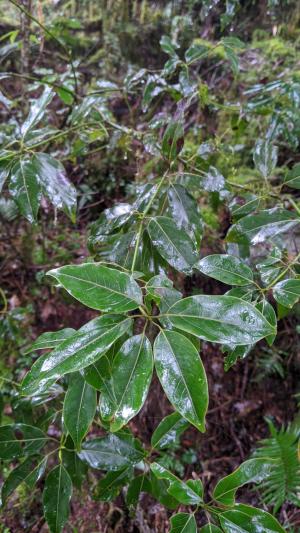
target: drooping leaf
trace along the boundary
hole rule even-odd
[[[2,503],[5,504],[6,500],[12,493],[21,483],[25,483],[29,489],[33,489],[38,480],[42,477],[45,471],[46,466],[47,462],[47,457],[35,459],[28,457],[18,466],[11,471],[9,475],[6,479],[2,486],[1,495]]]
[[[96,390],[87,383],[79,372],[71,376],[68,389],[65,398],[63,408],[63,417],[64,423],[68,431],[71,436],[76,448],[80,449],[81,442],[86,434],[95,415],[97,399]]]
[[[36,169],[32,162],[29,158],[20,158],[13,166],[11,170],[10,177],[9,191],[17,204],[22,215],[31,223],[36,221],[41,195],[41,190]]]
[[[36,350],[56,348],[58,346],[64,341],[76,333],[76,330],[69,328],[65,328],[54,332],[46,332],[40,335],[33,343],[24,353],[26,354]]]
[[[164,467],[158,463],[155,462],[150,465],[151,470],[155,476],[159,479],[165,480],[170,484],[167,490],[169,494],[179,501],[181,503],[185,505],[198,505],[202,500],[203,494],[203,490],[200,479],[195,481],[199,482],[197,487],[187,484],[190,482],[183,482],[168,470]]]
[[[160,216],[151,219],[148,225],[148,230],[150,238],[161,256],[174,268],[179,271],[190,273],[194,264],[197,260],[198,256],[193,242],[184,230],[174,227],[174,222],[169,217]]]
[[[274,517],[265,511],[247,505],[239,504],[232,509],[224,512],[218,515],[223,531],[227,533],[282,533],[285,531]]]
[[[242,260],[235,256],[226,254],[214,254],[205,257],[197,263],[197,269],[208,276],[230,285],[244,286],[253,283],[253,275],[252,271]]]
[[[9,460],[28,455],[33,455],[39,452],[40,449],[44,446],[47,441],[47,436],[39,428],[21,423],[6,425],[0,427],[0,459]]]
[[[44,90],[41,96],[37,100],[32,103],[28,116],[23,124],[21,128],[21,133],[24,139],[27,133],[35,126],[40,122],[44,115],[47,107],[53,98],[55,94],[53,90],[50,86],[45,86]]]
[[[48,154],[43,153],[39,153],[34,156],[32,162],[37,176],[43,192],[57,209],[63,209],[73,221],[75,221],[76,215],[76,201],[77,193],[75,188],[71,182],[67,178],[65,169],[61,163]]]
[[[171,213],[176,225],[180,229],[184,229],[192,239],[194,239],[199,246],[201,240],[203,231],[203,227],[201,215],[198,209],[197,201],[188,193],[185,187],[179,184],[174,184],[168,191],[168,196]]]
[[[187,420],[201,431],[205,431],[205,416],[208,404],[208,389],[205,371],[198,352],[192,343],[184,336],[178,332],[163,330],[158,336],[155,341],[154,346],[155,367],[161,383],[168,398],[178,412]]]
[[[62,464],[60,464],[50,471],[46,479],[43,495],[43,502],[44,514],[51,533],[61,533],[62,530],[69,516],[69,506],[72,494],[72,482],[68,473]]]
[[[109,312],[121,313],[136,309],[142,302],[142,293],[136,281],[126,273],[95,263],[84,263],[80,265],[69,265],[49,271],[47,274],[53,277],[75,298],[85,305],[93,309]]]
[[[273,295],[276,301],[280,304],[287,308],[292,308],[296,304],[300,297],[300,279],[287,279],[279,282],[272,288]]]
[[[263,210],[255,214],[250,214],[238,221],[238,223],[231,226],[226,238],[227,242],[248,243],[250,242],[253,245],[258,244],[287,231],[299,224],[300,218],[293,212],[280,208],[276,207],[268,210]]]
[[[300,189],[300,163],[298,163],[289,171],[288,171],[284,179],[284,185],[296,189]]]
[[[67,339],[60,345],[50,353],[39,357],[23,380],[22,385],[22,389],[23,393],[29,395],[34,394],[38,391],[45,390],[64,374],[77,371],[88,366],[98,360],[109,348],[117,339],[130,329],[131,324],[131,320],[118,315],[106,315],[96,319],[91,322],[89,327],[82,328],[73,336]]]
[[[111,433],[104,437],[101,437],[90,440],[83,443],[82,448],[79,454],[80,459],[87,463],[92,468],[110,471],[116,471],[126,467],[133,466],[141,461],[144,457],[144,453],[140,446],[138,441],[129,434],[124,432],[120,432],[115,434]]]
[[[197,526],[194,514],[192,513],[183,513],[181,512],[171,517],[170,522],[171,526],[170,533],[197,533]]]
[[[233,473],[220,480],[215,487],[213,493],[213,498],[222,504],[230,506],[234,504],[236,491],[240,487],[247,483],[259,483],[271,475],[273,470],[276,465],[277,461],[271,459],[267,460],[264,458],[262,459],[250,459],[241,464]]]
[[[100,399],[100,409],[103,420],[110,420],[110,431],[117,431],[139,412],[146,399],[152,375],[152,355],[151,344],[144,334],[131,337],[125,342],[115,357],[113,362],[110,380],[107,385],[103,390]]]
[[[181,151],[183,147],[184,143],[184,132],[182,120],[172,120],[167,127],[162,140],[162,152],[165,157],[170,161],[175,160],[177,156]]]
[[[151,443],[152,447],[158,449],[158,450],[170,447],[177,442],[181,434],[187,429],[189,424],[179,413],[175,412],[163,418],[153,433],[151,439]]]
[[[174,304],[168,311],[166,315],[173,326],[208,341],[227,344],[242,345],[254,344],[263,338],[276,333],[276,328],[266,320],[262,313],[251,304],[239,298],[228,296],[218,296],[198,295],[185,298]]]
[[[253,155],[254,162],[257,169],[262,175],[265,179],[271,175],[276,165],[277,161],[278,148],[270,143],[268,140],[259,139],[256,143]]]

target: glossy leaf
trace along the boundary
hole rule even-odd
[[[136,309],[142,302],[142,294],[138,285],[134,279],[127,274],[111,268],[95,263],[84,263],[80,265],[69,265],[56,269],[51,270],[47,274],[53,277],[75,298],[85,305],[93,309],[109,312],[121,313]]]
[[[226,254],[214,254],[206,257],[197,263],[197,268],[204,274],[229,285],[235,285],[242,286],[250,284],[253,282],[253,274],[251,270],[242,260],[235,256]]]
[[[197,533],[197,526],[194,514],[184,513],[179,513],[171,517],[170,522],[171,526],[170,533]]]
[[[51,352],[40,357],[33,365],[31,369],[25,377],[22,383],[22,390],[24,394],[30,395],[46,389],[64,374],[77,371],[92,364],[100,358],[118,338],[130,329],[131,324],[131,320],[117,315],[107,315],[93,320],[88,327],[82,328],[73,336],[67,339],[55,349]]]
[[[62,462],[67,471],[70,476],[73,485],[80,489],[85,478],[88,468],[86,464],[79,458],[76,452],[75,447],[70,435],[68,435],[65,444],[65,448],[62,449]]]
[[[162,312],[166,312],[169,308],[172,305],[181,298],[181,293],[173,288],[173,284],[171,280],[164,274],[160,274],[151,278],[145,286],[146,292],[145,303],[149,305],[149,309],[151,312],[151,302],[154,301],[159,307]]]
[[[222,528],[225,533],[283,533],[285,531],[274,517],[268,513],[262,510],[248,506],[249,505],[238,504],[232,509],[224,512],[218,515]]]
[[[47,349],[52,349],[58,346],[64,341],[75,334],[76,330],[69,328],[65,328],[54,332],[46,332],[40,335],[33,343],[24,353],[26,354],[32,352],[36,350]]]
[[[72,494],[72,482],[70,477],[64,466],[60,464],[53,469],[48,475],[46,479],[43,495],[43,502],[44,514],[51,533],[60,533],[62,530],[69,516],[69,506]]]
[[[168,195],[171,213],[176,225],[180,229],[184,229],[193,240],[194,238],[198,245],[200,244],[203,231],[203,227],[201,215],[199,211],[197,203],[194,198],[190,196],[186,188],[179,184],[176,184],[169,188]]]
[[[26,135],[32,128],[38,124],[43,117],[46,109],[49,104],[53,98],[55,94],[51,87],[46,85],[43,92],[41,96],[32,103],[28,116],[23,124],[21,128],[21,133],[24,138]]]
[[[5,183],[9,176],[10,172],[10,163],[6,162],[7,161],[1,162],[0,160],[0,194],[2,190]]]
[[[5,504],[6,500],[12,493],[21,483],[25,483],[29,489],[33,489],[38,480],[42,477],[45,471],[46,466],[47,462],[47,457],[40,459],[35,459],[28,457],[25,461],[11,471],[9,475],[6,479],[2,486],[1,493],[2,504]]]
[[[98,483],[95,493],[95,499],[102,501],[111,501],[117,497],[122,487],[128,483],[133,474],[132,468],[126,466],[121,469],[116,471],[108,472],[106,476],[101,479]]]
[[[247,483],[259,483],[271,475],[275,465],[276,465],[276,460],[268,460],[264,459],[250,459],[241,464],[234,472],[219,481],[213,491],[213,498],[222,504],[230,506],[234,504],[235,496],[237,489]]]
[[[80,459],[87,463],[92,468],[110,471],[117,471],[124,467],[133,466],[141,461],[144,457],[144,453],[137,442],[130,434],[123,432],[115,434],[109,434],[105,437],[101,437],[90,440],[83,443],[82,448],[79,454]]]
[[[146,399],[152,376],[152,352],[151,345],[148,339],[147,339],[144,334],[131,337],[124,343],[114,359],[110,379],[103,391],[100,400],[100,409],[103,419],[110,422],[110,431],[117,431],[122,427],[139,412]]]
[[[173,267],[177,270],[188,273],[192,271],[192,267],[196,261],[198,257],[193,241],[191,239],[184,230],[174,227],[174,222],[169,217],[158,217],[151,219],[148,225],[148,233],[154,245],[157,249],[160,255]]]
[[[208,47],[201,44],[194,43],[189,47],[185,53],[185,59],[187,63],[191,63],[200,59],[204,56],[205,56],[207,52],[209,49]]]
[[[273,295],[276,301],[283,306],[287,308],[292,308],[298,301],[300,297],[300,279],[287,279],[279,282],[272,288]]]
[[[187,482],[182,481],[164,467],[158,463],[155,462],[150,465],[151,470],[155,476],[159,479],[166,480],[169,484],[168,493],[176,499],[181,503],[185,505],[198,505],[202,500],[202,494],[199,494],[198,486],[196,490],[195,490],[194,486],[189,486]],[[198,479],[199,483],[201,483]]]
[[[268,140],[263,140],[259,139],[256,143],[253,156],[254,162],[257,169],[262,175],[265,178],[270,177],[273,171],[276,166],[278,154],[278,148],[270,143]]]
[[[74,223],[76,216],[76,203],[77,193],[75,188],[71,182],[67,178],[65,169],[61,163],[48,154],[42,153],[37,153],[33,159],[33,165],[43,192],[57,209],[63,209]]]
[[[296,189],[300,189],[300,163],[298,163],[289,171],[288,171],[284,179],[284,185]]]
[[[172,331],[161,331],[154,343],[154,350],[155,366],[159,379],[168,398],[178,412],[187,420],[201,431],[205,431],[205,416],[208,405],[208,386],[205,371],[198,352],[194,346],[186,337],[179,333]]]
[[[126,502],[128,506],[136,506],[138,502],[141,493],[146,492],[151,494],[152,490],[151,483],[148,477],[144,474],[136,476],[129,484],[126,496]]]
[[[22,159],[19,159],[13,166],[11,170],[10,179],[9,190],[13,199],[15,200],[22,215],[31,223],[36,221],[41,195],[41,191],[38,176],[35,167],[30,159],[26,158]]]
[[[177,442],[180,436],[189,426],[188,422],[187,422],[179,413],[175,412],[163,418],[153,433],[151,439],[151,446],[159,450],[170,447]]]
[[[245,193],[234,197],[230,203],[229,202],[229,207],[231,211],[232,217],[236,220],[251,213],[259,208],[260,202],[260,198],[254,194],[250,193]]]
[[[266,320],[262,313],[255,308],[252,304],[238,298],[230,296],[218,296],[198,295],[182,299],[173,305],[166,314],[166,315],[173,326],[211,342],[239,345],[246,345],[255,343],[263,338],[276,333],[276,328]]]
[[[71,376],[63,407],[63,417],[64,423],[77,449],[80,449],[81,442],[86,434],[95,415],[97,400],[96,390],[87,383],[79,372],[75,374]]]
[[[47,441],[47,436],[39,428],[21,423],[6,425],[0,427],[0,459],[9,460],[28,455],[33,455],[39,452],[40,449],[44,446]]]
[[[183,147],[184,143],[184,132],[183,125],[181,120],[175,120],[170,122],[170,123],[167,127],[162,140],[162,153],[169,161],[173,161],[181,151]]]
[[[299,224],[300,218],[293,212],[280,208],[274,208],[267,210],[263,210],[255,214],[251,214],[239,220],[239,222],[231,227],[227,235],[226,240],[229,242],[245,243],[258,244],[287,231]]]
[[[211,523],[207,524],[200,529],[199,533],[222,533],[222,530],[217,526]]]

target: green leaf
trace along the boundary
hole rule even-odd
[[[242,260],[235,256],[226,254],[214,254],[206,257],[197,263],[197,268],[204,274],[229,285],[245,286],[253,282],[253,274],[251,270]]]
[[[81,442],[88,431],[95,414],[97,402],[97,394],[95,389],[89,385],[79,373],[71,376],[63,407],[63,417],[64,423],[77,449],[80,449]]]
[[[110,501],[115,499],[118,495],[122,487],[126,485],[129,481],[133,474],[133,471],[131,467],[126,466],[121,469],[116,471],[108,472],[106,476],[99,481],[94,495],[95,499],[102,501]]]
[[[277,325],[277,319],[275,311],[273,307],[267,300],[263,300],[263,301],[256,304],[256,308],[260,311],[270,324],[274,326],[275,329]],[[266,337],[266,340],[269,346],[272,346],[276,338],[276,334],[273,334]]]
[[[197,533],[197,526],[194,514],[184,513],[181,512],[171,517],[170,522],[171,526],[170,533]]]
[[[179,501],[181,503],[185,505],[197,505],[203,501],[202,497],[203,495],[202,491],[199,492],[199,487],[197,486],[195,491],[195,486],[189,486],[187,481],[186,483],[182,481],[164,467],[158,463],[153,462],[150,466],[151,470],[155,476],[159,479],[165,480],[170,484],[167,490],[169,494]],[[200,484],[201,487],[201,482],[197,480]]]
[[[83,369],[84,378],[88,384],[95,388],[95,389],[100,391],[105,390],[108,385],[109,380],[111,373],[111,367],[112,363],[109,358],[107,354],[104,354],[100,359],[91,365]]]
[[[75,188],[71,182],[67,179],[65,169],[61,163],[48,154],[42,153],[37,153],[34,157],[32,161],[34,168],[43,192],[49,199],[56,208],[64,210],[74,223],[75,222],[76,216],[76,203],[77,193]]]
[[[289,171],[288,171],[284,179],[284,185],[296,189],[300,189],[300,163],[298,163]]]
[[[151,302],[154,301],[159,307],[162,312],[166,312],[169,308],[172,305],[181,298],[181,293],[173,288],[173,284],[171,280],[164,274],[160,274],[151,278],[145,285],[146,292],[145,303],[149,305],[149,311],[151,311]]]
[[[111,377],[100,398],[100,409],[103,419],[110,422],[110,431],[118,431],[122,427],[138,413],[143,405],[146,399],[152,376],[153,365],[151,344],[144,334],[131,337],[124,343],[114,359],[112,367]]]
[[[169,482],[164,479],[158,479],[150,470],[150,475],[151,489],[150,494],[160,503],[169,509],[174,509],[178,507],[178,500],[176,499],[168,493],[169,486]]]
[[[179,271],[190,273],[194,264],[198,260],[198,255],[193,242],[184,230],[176,228],[172,219],[162,216],[151,219],[148,225],[148,232],[151,240],[161,256],[174,268]]]
[[[222,530],[217,526],[211,523],[207,524],[200,529],[199,533],[222,533]]]
[[[3,505],[12,493],[21,483],[25,483],[29,489],[33,489],[38,480],[42,477],[45,471],[46,466],[48,457],[46,457],[41,460],[39,459],[33,459],[32,457],[28,457],[25,461],[11,471],[9,475],[6,479],[2,486],[1,492],[2,500]]]
[[[273,171],[276,166],[278,154],[278,147],[271,145],[269,141],[265,140],[259,139],[256,143],[253,155],[254,163],[257,169],[262,175],[265,179],[271,175]]]
[[[276,207],[268,210],[263,210],[255,214],[248,215],[232,226],[227,234],[226,239],[229,242],[245,243],[246,244],[250,242],[253,245],[258,244],[287,231],[299,224],[300,218],[293,212]]]
[[[225,179],[223,175],[219,172],[217,168],[210,166],[208,171],[200,174],[194,173],[182,173],[180,181],[187,187],[192,187],[197,190],[201,188],[208,192],[220,192],[224,189],[225,185]]]
[[[193,44],[186,50],[185,55],[185,59],[187,63],[191,63],[200,59],[204,56],[205,56],[209,49],[208,47],[201,44]]]
[[[179,46],[175,43],[173,42],[169,36],[165,35],[163,35],[160,40],[160,44],[161,48],[164,52],[172,57],[178,57],[176,53],[176,50]]]
[[[178,442],[179,436],[189,427],[189,423],[184,419],[183,419],[179,413],[175,412],[164,418],[159,424],[152,435],[151,440],[151,446],[159,450],[162,449],[167,448]]]
[[[46,332],[40,335],[33,343],[24,353],[27,354],[34,351],[44,349],[52,349],[58,346],[64,341],[75,334],[76,334],[76,330],[69,328],[65,328],[54,332]]]
[[[151,493],[151,484],[148,477],[144,474],[136,476],[129,484],[126,496],[126,502],[128,506],[136,506],[138,502],[140,494],[143,492]]]
[[[180,229],[184,229],[187,233],[198,245],[200,244],[203,232],[203,227],[201,215],[196,201],[188,192],[185,187],[179,184],[175,184],[170,187],[168,191],[169,204],[172,216],[176,225]]]
[[[24,139],[27,133],[35,126],[38,124],[45,114],[46,108],[52,100],[54,96],[54,92],[50,86],[45,86],[44,90],[42,94],[39,98],[35,100],[31,106],[28,116],[23,124],[21,128],[21,133]]]
[[[0,160],[0,194],[2,190],[6,180],[8,179],[10,172],[11,163],[6,161],[1,162]]]
[[[107,312],[123,313],[135,309],[142,304],[142,295],[141,290],[135,280],[127,274],[112,268],[109,268],[97,263],[86,263],[79,265],[67,265],[60,268],[51,270],[47,274],[55,278],[71,295],[82,303],[90,308]]]
[[[72,494],[72,482],[70,477],[64,466],[60,464],[50,471],[46,479],[43,495],[43,502],[44,514],[51,533],[61,533],[62,530],[69,516],[69,507]]]
[[[185,298],[174,304],[166,314],[169,320],[174,327],[192,334],[207,341],[219,343],[239,345],[245,345],[252,344],[269,335],[276,334],[276,327],[268,322],[261,312],[251,304],[239,298],[228,296],[197,295]]]
[[[203,433],[205,430],[205,416],[208,405],[208,386],[205,371],[198,352],[192,343],[184,336],[178,332],[163,330],[157,337],[154,344],[154,350],[155,366],[159,379],[168,398],[177,411],[187,420]]]
[[[283,533],[285,531],[274,517],[265,511],[248,506],[249,505],[238,504],[232,509],[224,512],[218,515],[222,528],[225,533]]]
[[[184,143],[184,130],[182,120],[172,120],[167,127],[162,140],[162,152],[165,157],[170,161],[175,160],[177,156],[181,151],[183,147]]]
[[[86,464],[81,461],[76,452],[74,444],[70,435],[68,435],[65,444],[65,448],[62,449],[62,461],[63,465],[66,469],[72,481],[73,485],[80,489],[82,485],[83,480],[85,479],[88,468]]]
[[[63,87],[60,87],[56,88],[56,91],[61,100],[67,105],[72,105],[74,100],[72,93],[70,91]]]
[[[39,452],[39,451],[47,441],[47,436],[38,428],[26,424],[18,423],[17,424],[5,425],[0,427],[0,459],[9,460],[28,455],[33,455]]]
[[[277,462],[276,460],[268,459],[262,458],[264,459],[250,459],[241,464],[233,473],[225,477],[219,481],[214,489],[213,494],[213,499],[227,506],[234,505],[236,492],[238,488],[248,483],[259,483],[271,475],[275,465],[276,467]]]
[[[273,295],[276,301],[280,304],[287,308],[292,308],[296,304],[300,297],[300,279],[287,279],[277,283],[272,289]]]
[[[126,319],[122,316],[115,315],[113,316],[107,315],[95,319],[79,331],[73,336],[67,339],[53,351],[38,358],[22,382],[22,393],[29,395],[37,393],[35,392],[45,390],[64,374],[77,371],[88,366],[98,360],[109,348],[117,339],[130,329],[131,319]]]
[[[9,190],[13,198],[17,204],[22,215],[31,223],[35,222],[37,216],[41,194],[40,186],[36,169],[31,160],[27,158],[19,159],[13,166],[11,170],[11,175],[9,187]]]
[[[91,467],[97,469],[111,471],[116,471],[126,467],[133,466],[141,461],[144,457],[144,453],[139,444],[139,442],[126,432],[121,432],[114,434],[109,434],[105,437],[101,437],[90,440],[83,443],[82,448],[79,454],[80,459],[87,463]]]
[[[240,218],[249,214],[258,209],[260,202],[260,198],[254,194],[250,193],[243,193],[236,196],[230,201],[229,206],[233,219],[236,220],[240,219]]]

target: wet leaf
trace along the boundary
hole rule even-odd
[[[254,162],[257,169],[261,173],[264,178],[270,177],[276,166],[278,154],[278,148],[270,143],[268,140],[263,140],[259,139],[256,143],[253,156]]]
[[[151,446],[159,450],[162,449],[167,448],[177,443],[180,436],[189,426],[189,424],[179,413],[175,412],[163,418],[153,433],[151,439]]]
[[[79,372],[71,376],[63,407],[63,421],[77,449],[80,449],[81,442],[88,431],[95,415],[97,400],[96,390],[87,383]]]
[[[46,479],[43,495],[43,502],[44,514],[51,533],[61,533],[62,530],[69,516],[69,506],[72,494],[72,482],[70,477],[64,466],[60,464],[50,471]]]
[[[284,185],[296,189],[300,189],[300,163],[298,163],[289,171],[288,171],[284,179]]]
[[[197,268],[204,274],[229,285],[235,285],[242,286],[250,284],[253,282],[253,274],[251,270],[242,260],[235,256],[226,254],[214,254],[204,258],[197,263]]]
[[[283,533],[285,531],[274,517],[268,513],[262,510],[248,506],[249,505],[238,504],[232,509],[224,512],[218,515],[222,528],[225,533]]]
[[[32,128],[38,124],[43,117],[45,113],[47,107],[52,100],[55,94],[53,90],[50,86],[45,86],[44,90],[41,96],[32,103],[28,116],[23,124],[21,128],[21,133],[24,139],[27,134]]]
[[[176,225],[180,229],[184,229],[191,238],[195,240],[198,245],[200,244],[203,232],[203,225],[201,215],[196,201],[188,192],[185,187],[179,184],[176,184],[171,186],[168,191],[168,195],[171,214]]]
[[[277,283],[272,289],[273,295],[276,301],[283,306],[287,308],[292,308],[298,301],[300,297],[300,279],[287,279]]]
[[[171,517],[170,522],[171,526],[170,533],[197,533],[197,526],[194,514],[184,513],[179,513]]]
[[[28,455],[33,455],[39,452],[42,447],[47,443],[47,436],[39,428],[21,423],[6,425],[0,427],[0,459],[9,460]]]
[[[181,151],[183,147],[184,143],[184,132],[183,125],[181,120],[175,120],[171,121],[167,127],[162,140],[162,152],[165,157],[170,161],[175,160],[177,156]]]
[[[46,332],[40,335],[33,343],[24,353],[26,354],[36,350],[47,349],[51,349],[56,347],[60,345],[64,341],[76,333],[76,330],[69,328],[65,328],[54,332]]]
[[[38,480],[42,477],[45,471],[46,466],[48,457],[43,458],[33,459],[32,457],[28,457],[25,461],[11,471],[9,475],[6,479],[2,486],[1,493],[2,503],[4,504],[8,498],[12,493],[21,483],[25,483],[29,489],[33,489]]]
[[[41,195],[41,190],[38,175],[35,166],[29,158],[25,158],[23,159],[19,159],[12,167],[10,175],[10,179],[9,190],[13,199],[14,199],[17,204],[21,214],[31,223],[36,221]]]
[[[196,481],[200,484],[195,489],[194,485],[188,485],[189,482],[183,482],[168,470],[164,467],[158,463],[155,462],[150,465],[151,470],[155,476],[159,479],[166,480],[169,484],[167,491],[172,496],[176,499],[181,503],[185,505],[197,505],[202,502],[203,491],[202,486],[200,480]]]
[[[144,456],[144,452],[140,447],[138,441],[129,434],[124,432],[120,432],[115,434],[109,434],[105,437],[101,437],[90,440],[83,443],[81,451],[79,454],[80,459],[85,462],[91,467],[97,469],[111,471],[116,471],[126,467],[133,466],[141,461]]]
[[[94,495],[95,499],[102,501],[110,501],[115,499],[118,495],[122,487],[126,485],[129,481],[133,474],[133,469],[130,467],[125,466],[125,467],[121,469],[116,471],[108,472],[106,476],[99,481]]]

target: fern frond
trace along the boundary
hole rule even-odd
[[[298,418],[286,428],[282,427],[278,431],[269,419],[268,423],[271,435],[270,437],[260,441],[259,446],[254,453],[254,457],[278,459],[278,463],[274,468],[273,472],[267,479],[262,482],[258,488],[265,503],[273,507],[274,514],[277,512],[284,502],[290,502],[299,507],[300,507],[300,463],[298,455],[298,442],[300,435],[300,420]]]

